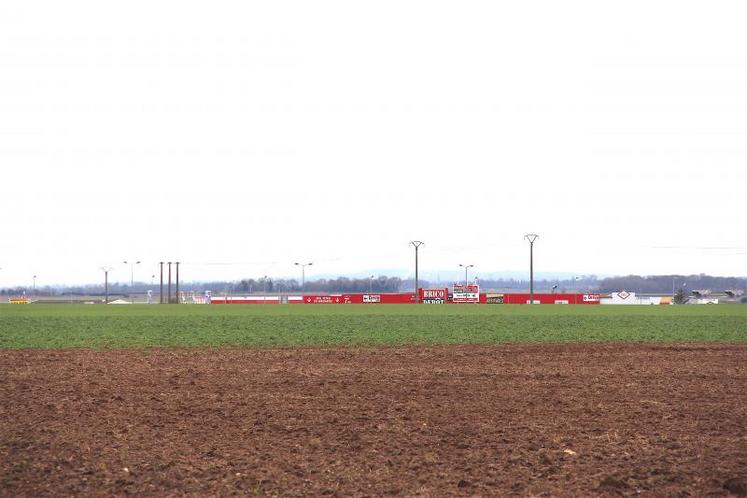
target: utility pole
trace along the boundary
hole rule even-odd
[[[176,303],[179,304],[180,295],[179,294],[179,283],[180,279],[179,276],[179,272],[180,262],[178,261],[174,264],[176,264],[176,287],[175,291],[176,297]]]
[[[466,293],[466,288],[468,285],[468,268],[474,267],[474,264],[465,265],[460,263],[459,265],[460,267],[464,267],[465,273],[465,291]]]
[[[540,235],[534,234],[527,234],[523,237],[530,242],[530,304],[534,304],[533,293],[533,245],[536,240]]]
[[[163,305],[163,297],[164,275],[164,263],[162,260],[160,263],[159,261],[160,271],[160,284],[159,303]]]
[[[172,283],[172,262],[167,262],[168,266],[168,299],[167,303],[170,304],[172,303],[171,293]]]
[[[306,291],[305,290],[305,267],[313,265],[313,262],[309,262],[304,264],[296,262],[293,264],[296,266],[301,266],[302,270],[302,292]]]
[[[419,286],[418,263],[418,253],[419,247],[425,243],[421,241],[416,240],[409,243],[409,244],[414,246],[415,250],[415,295],[416,303],[419,303],[420,300],[419,295]]]
[[[105,279],[105,304],[108,304],[108,273],[113,269],[110,267],[101,267],[101,270],[104,271]]]

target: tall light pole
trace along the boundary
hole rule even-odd
[[[131,284],[130,282],[131,291],[134,284],[134,266],[142,263],[139,261],[129,262],[125,260],[124,262],[123,260],[123,264],[128,264],[130,265],[131,273]]]
[[[534,304],[533,293],[533,245],[536,240],[540,235],[534,234],[527,234],[523,237],[530,242],[530,304]]]
[[[466,288],[468,284],[468,268],[470,268],[474,267],[474,264],[465,265],[460,263],[459,266],[464,268],[465,272],[465,291],[466,293]]]
[[[105,266],[100,268],[104,273],[105,279],[105,304],[108,304],[108,274],[112,269],[111,267],[107,267]]]
[[[262,277],[263,281],[263,294],[266,294],[267,290],[267,282],[268,276],[266,275]]]
[[[300,266],[302,269],[302,292],[306,291],[305,290],[305,267],[308,266],[312,266],[314,262],[302,263],[304,264],[296,262],[293,264],[296,266]]]
[[[159,303],[163,305],[163,297],[164,275],[164,263],[162,260],[160,263],[159,261],[160,271],[160,284]]]
[[[415,248],[415,293],[416,303],[419,303],[419,286],[418,263],[418,253],[419,247],[425,243],[421,241],[415,240],[408,243]]]
[[[672,290],[672,297],[674,298],[676,293],[675,290],[675,283],[676,277],[673,277]],[[682,287],[686,287],[687,283],[685,282],[683,282]]]
[[[34,294],[35,296],[36,284],[37,275],[33,275],[32,292],[33,296]]]
[[[374,275],[370,275],[369,278],[369,294],[372,294],[372,284],[375,277]]]
[[[172,286],[172,262],[167,262],[168,268],[168,291],[167,304],[172,304],[171,292]]]

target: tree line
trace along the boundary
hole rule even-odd
[[[697,275],[668,275],[646,276],[633,275],[599,278],[595,276],[567,279],[550,279],[534,280],[535,292],[586,292],[605,293],[625,290],[645,294],[670,294],[680,289],[687,295],[694,290],[709,289],[715,292],[727,290],[747,289],[747,278],[729,277],[718,277],[701,274]],[[306,293],[347,293],[362,292],[387,293],[412,291],[415,285],[414,278],[402,279],[398,277],[379,276],[373,279],[341,277],[330,279],[319,279],[306,281],[303,287]],[[302,291],[301,281],[294,279],[245,278],[235,281],[180,282],[180,291],[193,291],[201,293],[208,289],[217,294],[228,293],[298,293]],[[34,292],[27,287],[0,288],[0,295],[20,295],[24,293],[40,296],[72,296],[103,295],[105,287],[101,284],[76,286],[50,286],[38,287]],[[478,283],[483,291],[512,292],[523,292],[529,289],[529,279],[479,279]],[[121,283],[109,284],[109,295],[143,294],[151,289],[156,295],[159,291],[159,283],[151,284],[137,282],[132,286]],[[439,282],[420,279],[419,285],[424,288],[451,287],[453,282]],[[172,294],[177,290],[172,282]],[[164,283],[164,294],[168,290]]]
[[[308,293],[329,293],[334,292],[347,293],[366,292],[387,293],[401,292],[403,286],[402,279],[395,277],[380,276],[373,279],[340,277],[333,279],[321,279],[306,281],[302,286],[300,282],[294,279],[243,279],[234,284],[224,282],[213,290],[229,291],[233,293],[254,293],[261,292],[276,293],[299,292],[303,290]]]

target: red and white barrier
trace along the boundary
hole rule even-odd
[[[279,304],[283,303],[294,304],[414,304],[418,302],[414,293],[341,293],[333,294],[288,295],[282,297],[277,295],[265,296],[258,295],[240,296],[212,296],[210,303],[215,304]],[[420,289],[420,302],[426,304],[460,304],[464,303],[485,304],[529,304],[530,298],[529,293],[473,293],[455,294],[453,298],[449,295],[448,289]],[[600,294],[558,294],[534,293],[534,304],[573,304],[596,305],[600,304]]]

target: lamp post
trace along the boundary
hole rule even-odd
[[[104,303],[108,305],[108,273],[113,269],[110,267],[105,267],[107,266],[99,268],[104,272],[105,280],[105,299]]]
[[[536,240],[540,235],[534,234],[527,234],[523,237],[530,242],[530,304],[534,304],[533,293],[533,245]]]
[[[267,290],[267,282],[268,276],[266,275],[262,277],[263,281],[263,294],[266,294]]]
[[[308,266],[312,266],[314,262],[302,263],[295,262],[294,265],[296,266],[300,266],[302,269],[302,292],[306,291],[305,290],[305,267]]]
[[[573,280],[574,284],[574,289],[577,293],[579,290],[584,291],[584,289],[585,285],[583,284],[584,276],[574,276]]]
[[[34,295],[35,297],[36,283],[37,275],[33,275],[32,290],[32,295]]]
[[[373,276],[375,275],[370,275],[369,278],[369,294],[372,294],[372,283],[375,277]]]
[[[163,304],[163,298],[164,276],[164,263],[162,260],[160,263],[159,261],[160,271],[160,289],[159,300],[159,304]]]
[[[675,290],[675,285],[676,277],[673,277],[672,290],[672,298],[674,298],[676,293]],[[683,282],[682,287],[686,287],[687,283],[685,282]]]
[[[465,272],[465,291],[466,293],[466,288],[468,285],[468,268],[470,268],[474,267],[474,264],[465,265],[460,263],[459,266],[464,268]]]
[[[128,264],[130,265],[131,273],[131,284],[130,282],[131,291],[134,284],[134,266],[139,264],[142,262],[140,261],[129,262],[125,260],[124,262],[123,260],[123,264]]]
[[[419,293],[418,258],[418,253],[419,247],[425,243],[421,241],[415,240],[408,243],[415,248],[415,295],[416,303],[419,303]]]

